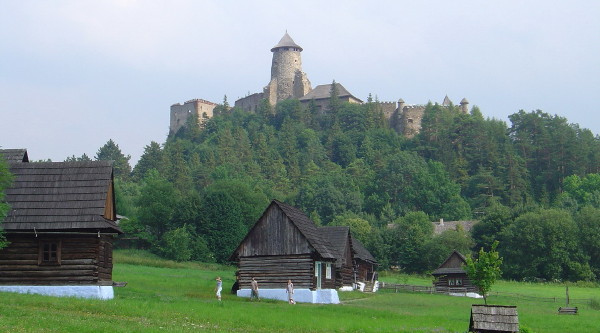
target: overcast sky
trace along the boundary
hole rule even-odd
[[[600,112],[596,106],[600,97],[600,1],[505,0],[501,1],[261,1],[154,1],[150,0],[56,1],[0,0],[0,147],[5,148],[27,148],[31,160],[48,159],[61,162],[68,156],[86,154],[93,158],[98,149],[112,138],[126,155],[131,154],[133,166],[150,141],[164,142],[168,133],[170,105],[200,97],[220,104],[226,94],[230,103],[248,94],[261,91],[270,79],[271,49],[287,31],[302,48],[303,69],[313,86],[331,83],[334,79],[364,101],[370,92],[382,101],[397,101],[400,97],[410,104],[440,103],[446,95],[457,104],[464,96],[487,117],[508,121],[508,116],[522,109],[529,112],[538,109],[567,118],[571,122],[600,134]]]

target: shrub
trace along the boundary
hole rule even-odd
[[[590,307],[595,310],[600,310],[600,299],[598,298],[592,298],[589,303]]]

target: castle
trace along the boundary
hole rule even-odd
[[[262,92],[251,94],[235,101],[235,107],[248,112],[255,112],[263,99],[267,101],[273,106],[278,102],[289,99],[297,99],[305,106],[312,101],[320,110],[325,110],[329,103],[332,84],[318,85],[313,89],[307,75],[302,70],[301,52],[304,50],[286,32],[279,42],[270,50],[273,54],[271,69],[271,78],[268,84],[264,87]],[[421,123],[425,109],[425,105],[408,105],[400,98],[398,102],[380,102],[379,104],[391,128],[409,138],[414,137],[421,130]],[[177,103],[171,106],[170,119],[170,133],[175,133],[186,124],[188,117],[193,113],[201,119],[212,117],[214,108],[217,104],[201,99],[194,99],[181,104]],[[353,95],[340,83],[336,83],[339,101],[362,104],[363,101]],[[460,112],[468,113],[468,101],[464,97],[460,103]],[[446,95],[441,105],[447,107],[453,104]]]

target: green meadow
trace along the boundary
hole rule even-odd
[[[177,263],[156,258],[146,253],[137,251],[115,251],[114,281],[127,281],[127,287],[115,288],[115,300],[105,301],[0,293],[0,332],[182,332],[186,331],[205,332],[467,332],[471,304],[480,304],[484,300],[433,294],[401,292],[383,290],[374,294],[351,292],[340,293],[341,305],[298,304],[291,306],[284,302],[266,300],[251,302],[228,293],[234,279],[234,267],[193,263]],[[532,332],[600,332],[600,288],[592,286],[570,285],[571,306],[579,306],[579,315],[557,315],[557,309],[565,303],[565,285],[558,284],[521,283],[500,281],[493,288],[493,292],[489,299],[490,304],[517,305],[521,326]],[[430,285],[431,278],[382,273],[380,279],[389,283]],[[220,275],[224,281],[223,301],[219,303],[214,296],[214,278]]]

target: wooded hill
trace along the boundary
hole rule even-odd
[[[228,107],[226,100],[215,109],[212,119],[192,119],[177,133],[171,134],[163,145],[152,141],[131,173],[127,160],[112,140],[99,150],[96,159],[116,159],[118,212],[130,218],[121,224],[134,246],[147,247],[164,256],[179,260],[224,261],[274,197],[299,208],[321,225],[350,225],[354,235],[364,243],[384,267],[396,267],[407,272],[425,272],[433,270],[455,249],[467,254],[481,246],[488,248],[495,239],[500,241],[499,251],[504,258],[504,275],[509,278],[591,280],[600,276],[600,137],[560,116],[553,116],[540,111],[520,111],[510,116],[510,126],[503,121],[485,118],[476,106],[466,115],[453,106],[427,105],[420,133],[412,139],[405,138],[388,127],[378,103],[370,99],[366,104],[342,104],[333,100],[326,112],[319,113],[313,104],[304,109],[298,100],[286,100],[273,108],[265,101],[254,114]],[[434,236],[432,221],[447,220],[479,219],[471,234],[459,228]]]

